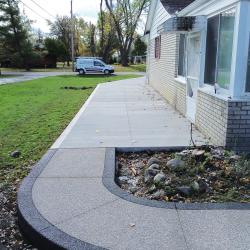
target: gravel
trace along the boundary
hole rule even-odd
[[[37,249],[33,247],[29,243],[25,241],[22,235],[19,230],[17,219],[17,209],[16,211],[17,204],[16,199],[17,189],[18,183],[14,183],[12,184],[2,184],[0,187],[0,249],[4,249],[23,250]]]

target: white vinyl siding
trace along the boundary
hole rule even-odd
[[[167,20],[170,16],[169,14],[163,6],[161,2],[158,0],[157,0],[158,2],[156,7],[154,16],[150,32],[150,39],[153,39],[159,35],[157,32],[158,27]]]

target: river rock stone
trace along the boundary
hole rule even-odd
[[[203,193],[207,192],[208,188],[208,186],[205,181],[204,181],[200,179],[200,180],[192,182],[192,184],[190,186],[193,192],[196,193]]]
[[[158,164],[153,164],[151,165],[150,165],[148,169],[151,170],[160,170],[160,165]]]
[[[148,193],[151,194],[155,192],[156,190],[157,192],[157,187],[154,185],[153,185],[148,189]]]
[[[11,152],[10,156],[14,158],[19,158],[21,156],[21,152],[18,150],[14,150],[16,151]]]
[[[204,155],[205,154],[205,150],[202,150],[196,149],[192,151],[192,155],[196,157],[200,157]]]
[[[151,165],[147,170],[146,168],[145,173],[144,175],[147,180],[153,179],[155,175],[156,176],[160,171],[160,166],[158,164],[155,164]]]
[[[175,171],[180,171],[184,169],[185,167],[185,162],[179,159],[175,159],[177,158],[173,159],[172,159],[167,162],[167,167],[172,170]]]
[[[188,186],[180,186],[182,187],[177,187],[177,191],[182,195],[187,196],[191,196],[192,194],[192,189]]]
[[[199,183],[196,181],[195,181],[191,183],[191,186],[190,186],[193,191],[197,193],[201,191],[200,190]]]
[[[138,187],[133,186],[129,188],[129,192],[133,194],[137,192],[139,189]]]
[[[163,184],[166,180],[166,175],[162,173],[157,174],[154,178],[154,183],[157,184]]]
[[[148,161],[147,163],[148,167],[149,167],[154,164],[159,164],[162,162],[160,160],[154,157],[151,157]]]
[[[153,198],[151,199],[159,199],[164,197],[165,195],[165,191],[161,189],[161,190],[156,191],[158,192],[153,193],[151,197]]]
[[[118,180],[120,184],[126,184],[129,180],[130,179],[126,176],[122,176],[118,177]]]
[[[167,196],[168,195],[173,195],[175,192],[175,190],[169,186],[167,184],[164,189]]]

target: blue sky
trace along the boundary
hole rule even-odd
[[[54,21],[52,16],[61,15],[70,15],[70,0],[33,0],[38,4],[48,11],[51,15],[48,14],[36,5],[30,0],[21,0],[25,4],[20,3],[21,11],[25,13],[33,22],[34,20],[33,27],[38,28],[45,32],[49,32],[49,28],[47,24],[45,19],[50,19],[48,20]],[[86,21],[90,21],[96,24],[97,16],[98,11],[99,13],[99,8],[100,0],[73,0],[73,5],[74,13],[79,16],[83,17]],[[29,6],[34,12],[30,10],[27,6]]]

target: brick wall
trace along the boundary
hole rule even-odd
[[[196,120],[196,125],[199,130],[206,136],[210,139],[213,144],[221,146],[225,146],[230,149],[241,152],[250,152],[250,101],[239,101],[223,100],[215,96],[205,93],[201,91],[198,91],[197,107]]]
[[[225,146],[226,144],[227,125],[228,113],[228,102],[217,97],[203,92],[198,90],[197,100],[196,123],[197,128],[208,138],[210,139],[213,144],[220,146]]]
[[[155,43],[155,39],[150,40],[148,54],[149,52],[148,69],[148,78],[149,84],[153,86],[167,101],[181,113],[185,116],[186,110],[186,86],[180,82],[174,81],[177,73],[177,66],[178,40],[178,36],[174,34],[162,34],[161,39],[161,54],[160,59],[155,59],[154,49]]]
[[[228,122],[227,131],[226,142],[226,146],[236,151],[250,151],[250,101],[246,102],[247,101],[229,101],[228,104]]]

